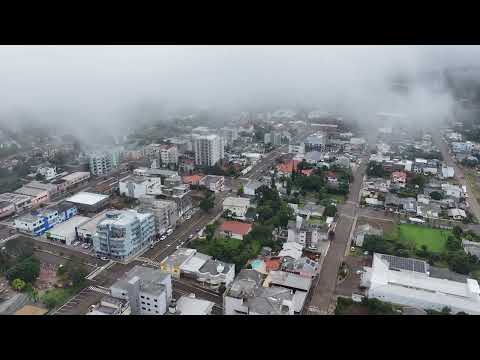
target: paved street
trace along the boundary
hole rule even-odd
[[[449,152],[448,147],[446,143],[441,137],[441,135],[437,129],[433,134],[433,139],[437,146],[439,147],[445,162],[450,166],[454,168],[456,178],[462,185],[466,186],[467,190],[468,197],[467,202],[469,206],[469,209],[476,219],[480,221],[480,206],[470,186],[466,180],[464,176],[464,172],[461,166],[456,163]]]
[[[311,291],[312,293],[310,302],[306,307],[307,309],[306,314],[311,315],[324,315],[329,314],[331,307],[337,281],[338,270],[344,257],[350,238],[351,233],[358,207],[358,200],[366,164],[364,163],[354,172],[354,180],[350,187],[350,191],[347,202],[339,208],[340,216],[339,214],[334,238],[331,243],[328,253],[327,253],[319,276],[313,286]]]

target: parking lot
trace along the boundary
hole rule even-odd
[[[17,232],[13,229],[5,225],[0,225],[0,243],[10,237],[16,233]]]
[[[90,287],[86,287],[75,296],[57,310],[53,315],[83,315],[87,313],[90,306],[95,304],[99,302],[101,298],[105,297],[105,294],[91,289]]]

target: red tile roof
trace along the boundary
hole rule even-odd
[[[274,271],[279,270],[282,262],[282,258],[277,257],[275,258],[269,258],[271,259],[265,258],[264,260],[266,267],[266,271],[268,272],[273,270]]]
[[[222,232],[230,232],[233,234],[237,234],[243,236],[244,236],[250,232],[252,228],[252,224],[235,221],[226,221],[221,225],[219,230]]]
[[[183,183],[188,184],[193,184],[195,185],[199,183],[199,182],[203,177],[203,175],[192,175],[190,176],[183,176],[182,179]]]
[[[301,172],[302,174],[306,176],[310,176],[313,173],[314,169],[303,169]]]
[[[280,172],[287,173],[291,173],[294,169],[295,171],[299,162],[298,160],[291,160],[288,162],[277,165],[277,170]]]

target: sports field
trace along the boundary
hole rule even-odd
[[[398,227],[399,233],[399,237],[401,241],[410,242],[414,242],[416,248],[420,249],[422,245],[426,245],[429,251],[436,252],[441,252],[444,250],[445,246],[448,236],[452,234],[450,230],[436,229],[417,225],[409,224],[400,224]]]

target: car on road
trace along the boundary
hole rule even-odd
[[[103,255],[100,259],[104,261],[107,261],[108,259],[108,258],[104,256]]]
[[[176,247],[177,251],[179,249],[181,245],[177,245]]]
[[[194,235],[192,234],[191,233],[188,237],[188,239],[192,239]]]
[[[173,233],[173,229],[168,229],[166,233],[168,235],[172,234]]]
[[[167,237],[166,235],[162,235],[160,238],[161,241],[165,240]]]

